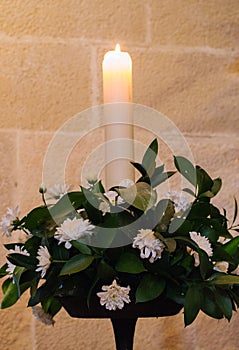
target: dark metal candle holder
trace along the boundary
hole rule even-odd
[[[67,296],[60,298],[62,305],[70,316],[76,318],[92,318],[96,319],[105,318],[109,318],[112,323],[115,338],[116,350],[133,350],[133,342],[136,323],[138,318],[151,317],[157,317],[172,316],[179,313],[183,306],[164,296],[148,302],[135,304],[134,303],[126,304],[123,310],[110,311],[101,306],[98,299],[94,298],[91,302],[90,307],[88,308],[85,301],[76,296]]]

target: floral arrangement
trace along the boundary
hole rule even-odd
[[[112,311],[122,309],[129,303],[144,303],[165,296],[184,307],[184,321],[186,326],[194,321],[200,310],[211,317],[218,319],[225,317],[229,321],[239,305],[239,235],[239,226],[235,224],[237,213],[237,204],[236,199],[234,217],[230,225],[225,208],[221,211],[210,202],[219,191],[222,183],[220,178],[212,179],[205,170],[183,157],[174,157],[176,171],[166,172],[163,166],[156,166],[158,143],[155,139],[145,152],[142,163],[131,163],[141,173],[136,183],[126,182],[106,192],[100,180],[90,180],[88,188],[81,187],[80,191],[70,191],[70,187],[58,185],[51,189],[39,188],[43,201],[43,205],[34,209],[21,219],[18,208],[8,210],[0,223],[0,230],[9,238],[18,230],[24,231],[25,239],[16,243],[4,244],[8,251],[6,264],[0,268],[0,277],[5,277],[2,287],[4,295],[1,305],[2,309],[13,306],[26,290],[30,291],[28,306],[33,308],[33,313],[47,324],[54,324],[53,318],[62,307],[61,297],[77,295],[90,307],[92,298],[96,298],[103,308]],[[172,191],[157,199],[156,187],[177,172],[191,185],[180,192]],[[47,204],[46,196],[57,199],[55,203]]]

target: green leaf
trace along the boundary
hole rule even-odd
[[[201,294],[202,290],[198,286],[194,285],[190,287],[189,287],[185,296],[184,307],[184,320],[185,326],[187,326],[193,322],[197,316],[200,310],[201,304]]]
[[[7,288],[4,292],[4,297],[1,304],[1,309],[4,309],[9,307],[15,304],[19,298],[19,295],[17,285],[12,282],[10,283],[9,283]]]
[[[85,198],[82,192],[76,191],[77,192],[72,192],[68,193],[65,195],[59,200],[57,202],[54,206],[49,209],[50,214],[53,218],[58,220],[67,216],[71,213],[76,209],[82,208],[83,204]]]
[[[21,276],[25,270],[25,268],[23,267],[16,266],[14,270],[13,277],[14,284],[17,286],[18,291],[18,295],[19,297],[21,296],[20,281]]]
[[[35,229],[38,229],[43,226],[45,227],[47,223],[48,222],[52,221],[52,218],[48,209],[49,208],[43,207],[38,207],[34,209],[33,209],[29,214],[20,221],[25,223],[25,227],[32,233]]]
[[[121,255],[115,267],[117,271],[122,272],[131,273],[135,274],[140,273],[146,271],[146,270],[141,259],[135,254],[134,253],[126,252]]]
[[[12,263],[17,266],[19,266],[24,267],[28,269],[33,270],[35,269],[37,264],[38,264],[38,260],[35,257],[23,255],[23,254],[14,253],[12,254],[7,255],[7,259]]]
[[[237,217],[238,211],[238,206],[236,198],[234,198],[234,214],[232,222],[232,226],[235,222]]]
[[[207,279],[207,281],[214,284],[215,285],[239,284],[239,276],[235,275],[231,275],[220,273],[215,273]]]
[[[217,319],[221,319],[223,318],[223,314],[221,310],[217,304],[215,299],[215,295],[210,288],[204,288],[202,289],[201,302],[201,310],[207,315],[213,318]]]
[[[196,171],[194,166],[190,161],[185,158],[181,156],[176,156],[178,157],[174,157],[174,163],[177,169],[195,188],[197,183],[196,178]]]
[[[70,259],[67,263],[65,263],[60,273],[61,277],[63,275],[73,274],[81,271],[84,270],[93,262],[94,258],[93,256],[78,254]]]
[[[81,253],[87,255],[92,255],[92,252],[90,248],[86,245],[77,240],[73,240],[75,241],[71,241],[72,246],[76,248]]]
[[[214,293],[216,302],[218,306],[219,307],[226,318],[226,319],[230,320],[232,316],[232,302],[230,297],[227,292],[221,289],[217,288]]]
[[[150,274],[146,274],[142,279],[136,291],[136,303],[141,302],[146,302],[154,299],[160,296],[164,290],[166,285],[165,279],[157,277],[157,276]]]
[[[116,271],[108,264],[103,260],[102,259],[98,265],[97,270],[97,274],[100,279],[107,280],[112,280],[114,279],[116,275]]]
[[[167,180],[177,172],[174,171],[167,171],[169,172],[165,172],[157,175],[153,174],[153,175],[150,179],[152,188],[153,187],[155,187]]]
[[[204,250],[200,249],[198,249],[199,258],[200,262],[200,272],[203,279],[205,279],[210,272],[211,272],[213,267],[212,266],[211,261],[210,263],[209,258],[207,254]]]
[[[204,193],[211,190],[214,184],[213,181],[206,171],[199,166],[196,166],[197,182],[197,195],[199,198],[201,194],[203,196]]]
[[[124,200],[136,208],[141,210],[144,211],[148,210],[155,204],[156,200],[156,192],[152,189],[150,185],[144,182],[137,182],[136,185],[129,188],[122,189],[118,189],[117,191]]]
[[[147,173],[143,166],[139,163],[135,162],[131,162],[132,165],[140,172],[143,177],[147,176]]]
[[[152,175],[155,169],[155,164],[156,166],[155,160],[157,156],[158,152],[158,144],[157,139],[154,139],[146,151],[143,157],[142,164],[143,168],[145,169],[149,176]]]
[[[0,269],[0,278],[4,277],[4,276],[8,275],[8,272],[5,270],[8,268],[8,264],[7,263],[3,265]]]
[[[220,190],[222,186],[222,182],[221,178],[217,178],[213,180],[213,185],[211,189],[211,191],[214,195],[215,196]]]
[[[213,184],[211,189],[206,191],[206,192],[201,193],[199,196],[199,198],[203,197],[212,198],[218,193],[221,188],[222,184],[222,182],[220,178],[216,178],[218,179],[213,180]]]
[[[230,240],[230,241],[223,245],[224,250],[232,256],[234,255],[239,247],[239,236],[238,236],[234,238]]]

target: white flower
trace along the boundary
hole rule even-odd
[[[195,232],[190,232],[190,237],[199,247],[201,249],[205,251],[210,258],[213,254],[213,251],[210,243],[207,237],[203,236],[199,233]]]
[[[133,240],[133,248],[137,248],[141,250],[140,255],[142,259],[150,257],[149,261],[152,263],[156,260],[161,258],[161,255],[165,247],[164,243],[160,240],[156,238],[153,231],[149,229],[141,229],[137,235]]]
[[[174,204],[175,211],[177,216],[182,214],[190,207],[190,203],[189,203],[187,198],[184,193],[177,191],[173,190],[175,191],[170,191],[167,193],[166,194],[166,198],[170,199]]]
[[[39,260],[38,267],[35,271],[38,272],[42,271],[41,272],[41,278],[43,278],[45,276],[46,272],[49,267],[51,263],[51,257],[48,250],[46,246],[40,246],[37,253],[37,259]]]
[[[102,288],[103,292],[101,292],[97,293],[97,295],[100,299],[100,303],[103,307],[104,304],[106,309],[111,310],[121,309],[124,307],[124,303],[130,303],[129,293],[130,289],[130,287],[122,287],[117,284],[116,280],[114,280],[110,286],[103,285]]]
[[[102,201],[99,206],[99,210],[102,211],[104,217],[105,214],[110,212],[110,206],[108,202],[104,201]]]
[[[70,249],[72,245],[71,245],[70,241],[79,239],[92,234],[92,230],[96,227],[90,223],[88,219],[85,220],[81,218],[79,219],[75,218],[71,219],[67,218],[61,225],[61,226],[57,228],[57,232],[55,233],[55,237],[58,241],[59,239],[59,244],[63,242],[65,242],[65,248]]]
[[[104,195],[109,201],[112,205],[115,205],[116,203],[116,198],[118,195],[119,194],[115,191],[108,191],[104,193]]]
[[[37,319],[43,323],[43,324],[48,325],[54,326],[55,321],[53,320],[52,316],[44,312],[44,310],[39,306],[33,306],[32,309],[33,314]]]
[[[27,251],[23,246],[21,247],[17,245],[14,248],[9,250],[9,254],[13,254],[16,253],[28,256],[30,255]],[[12,263],[7,260],[8,269],[7,267],[6,271],[9,273],[10,277],[12,277],[14,272],[14,270],[16,266]]]
[[[14,223],[15,220],[17,220],[20,214],[19,208],[18,206],[13,209],[9,208],[7,209],[7,213],[2,217],[2,221],[0,223],[0,231],[4,233],[2,234],[8,236],[6,237],[11,237],[11,233],[14,227],[13,223]]]
[[[64,195],[68,193],[68,192],[71,188],[71,186],[64,184],[55,184],[55,185],[47,190],[47,193],[51,196],[48,198],[58,200],[62,198]]]
[[[215,262],[213,269],[219,272],[227,273],[228,271],[229,263],[225,261],[221,261],[219,262]]]

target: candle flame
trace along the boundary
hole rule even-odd
[[[115,49],[116,52],[121,52],[120,46],[121,45],[117,43]]]

